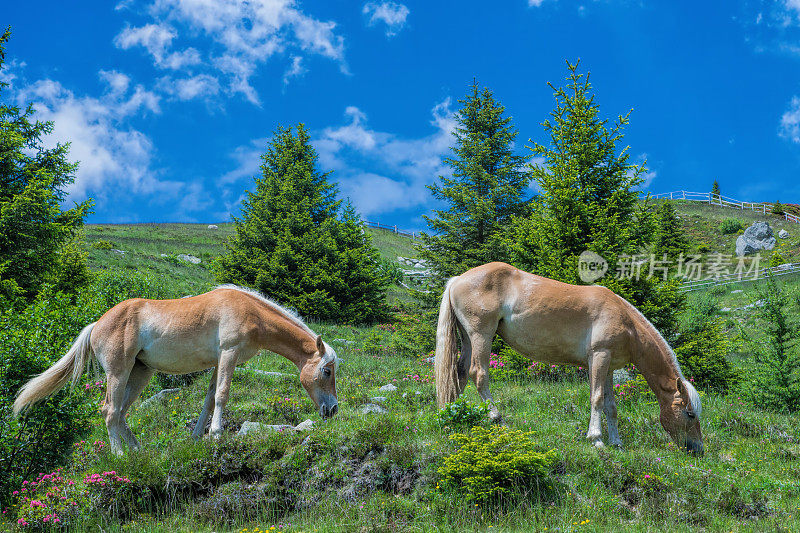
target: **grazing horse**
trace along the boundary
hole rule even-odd
[[[621,447],[612,382],[612,371],[632,362],[642,374],[658,400],[661,424],[676,443],[694,453],[704,453],[700,424],[701,404],[696,390],[682,375],[674,353],[656,329],[634,306],[605,287],[572,285],[524,272],[504,263],[494,262],[477,267],[449,280],[443,294],[438,321],[435,372],[437,399],[440,407],[457,398],[465,388],[468,375],[472,377],[481,398],[489,404],[492,419],[499,422],[500,416],[489,390],[488,367],[492,341],[496,332],[510,346],[531,359],[549,363],[588,366],[590,375],[590,394],[591,412],[587,437],[595,446],[602,447],[601,412],[605,411],[610,444]],[[462,348],[459,356],[457,339],[460,335]]]
[[[262,349],[269,349],[293,361],[300,371],[300,381],[324,418],[334,416],[338,409],[335,380],[338,361],[334,350],[295,315],[256,292],[227,284],[199,296],[168,300],[129,299],[115,306],[98,320],[83,329],[67,354],[46,371],[27,382],[20,390],[14,405],[15,414],[60,389],[71,379],[73,384],[80,378],[88,358],[94,356],[106,373],[107,387],[103,409],[112,451],[121,453],[122,440],[132,449],[140,445],[125,421],[128,410],[156,371],[172,374],[181,374],[214,368],[203,407],[192,436],[199,439],[204,433],[207,420],[213,406],[210,434],[214,437],[221,435],[223,410],[227,402],[235,367],[253,357]]]

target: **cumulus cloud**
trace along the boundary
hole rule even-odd
[[[200,74],[195,76],[184,78],[162,77],[157,84],[158,88],[165,93],[179,100],[191,100],[197,98],[201,98],[208,99],[217,95],[220,91],[220,85],[218,79],[213,76],[206,74]]]
[[[283,79],[284,85],[288,85],[292,78],[302,77],[308,70],[302,65],[302,56],[293,56],[291,64],[284,74]]]
[[[343,72],[348,72],[344,57],[344,38],[336,33],[336,22],[318,20],[303,13],[293,0],[256,0],[252,1],[232,0],[155,0],[147,10],[154,21],[139,27],[127,27],[114,39],[117,47],[124,49],[142,45],[153,58],[155,66],[163,69],[184,70],[191,75],[199,71],[218,80],[224,78],[227,91],[240,94],[253,103],[259,104],[258,94],[250,82],[259,66],[274,56],[291,56],[291,63],[284,77],[284,82],[305,72],[305,68],[301,62],[303,55],[318,55],[337,62]],[[187,47],[179,51],[173,51],[173,45],[179,42],[185,45],[191,39],[196,41],[198,47]],[[207,51],[205,57],[197,48]]]
[[[396,35],[404,26],[410,11],[405,5],[389,1],[383,2],[368,2],[363,6],[362,13],[368,16],[368,23],[371,27],[381,22],[386,25],[386,35],[389,37]]]
[[[795,96],[791,100],[789,107],[783,114],[780,121],[779,132],[780,136],[795,143],[800,143],[800,97]]]

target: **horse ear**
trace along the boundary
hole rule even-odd
[[[321,357],[325,352],[326,351],[321,335],[318,335],[316,341],[317,349]]]
[[[684,383],[682,379],[680,378],[676,378],[676,383],[677,389],[681,397],[682,397],[688,400],[688,392]]]

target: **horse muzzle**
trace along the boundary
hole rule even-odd
[[[330,404],[324,403],[320,405],[319,410],[321,417],[325,419],[333,417],[338,411],[338,402]]]
[[[698,456],[704,456],[704,447],[702,441],[694,441],[687,438],[685,445],[687,453]]]

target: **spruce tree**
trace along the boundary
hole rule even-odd
[[[35,119],[33,106],[29,105],[24,111],[16,106],[0,103],[0,297],[33,299],[45,283],[50,282],[68,291],[76,290],[73,284],[86,282],[85,256],[80,253],[73,242],[93,204],[92,200],[87,200],[70,209],[62,209],[61,205],[66,199],[66,187],[73,182],[78,165],[67,160],[69,144],[58,144],[52,148],[45,148],[42,138],[53,131],[53,122],[40,122]],[[5,43],[10,39],[10,30],[6,30],[0,37],[0,71],[5,58]],[[8,84],[0,81],[0,95]]]
[[[447,210],[437,210],[434,217],[425,217],[432,233],[422,233],[420,253],[431,265],[441,280],[488,262],[508,259],[503,237],[514,216],[525,212],[526,202],[525,193],[530,177],[523,167],[528,158],[514,153],[514,142],[518,133],[512,123],[511,117],[505,116],[505,108],[488,88],[480,89],[475,80],[467,97],[458,102],[463,106],[455,115],[457,126],[453,133],[455,140],[452,156],[444,160],[452,169],[452,177],[439,176],[440,183],[429,186],[435,198],[447,202]]]
[[[712,197],[712,199],[719,199],[721,195],[718,181],[715,179],[712,185],[711,193]]]
[[[630,114],[619,116],[612,126],[602,118],[587,74],[578,73],[578,64],[567,63],[568,72],[566,88],[552,85],[556,102],[550,118],[542,124],[549,139],[549,146],[536,143],[530,149],[545,162],[530,167],[542,194],[531,204],[531,215],[518,220],[508,242],[514,264],[522,269],[569,283],[581,283],[578,267],[580,253],[587,250],[597,253],[609,263],[609,273],[596,283],[605,285],[632,302],[666,334],[673,334],[677,325],[676,314],[682,301],[677,282],[648,278],[649,270],[645,266],[639,276],[632,276],[632,257],[650,250],[654,225],[653,217],[645,202],[639,202],[636,187],[641,184],[645,166],[630,164],[627,147],[619,150],[617,146],[623,139],[623,127],[628,124]]]
[[[772,213],[776,215],[783,215],[785,211],[782,205],[779,201],[777,201],[773,204],[772,209]]]
[[[346,206],[341,217],[336,188],[326,180],[330,174],[317,169],[317,155],[304,124],[299,124],[296,129],[278,127],[266,152],[262,157],[261,177],[256,180],[255,192],[248,192],[243,204],[241,217],[234,219],[236,233],[226,245],[226,253],[215,260],[214,267],[218,281],[237,283],[252,287],[307,316],[324,319],[334,319],[357,323],[372,320],[381,314],[387,281],[380,269],[378,251],[372,246],[370,237],[362,231],[360,220],[350,205]]]
[[[687,237],[682,228],[679,220],[671,202],[665,199],[658,208],[656,214],[656,231],[655,229],[653,252],[655,257],[661,260],[666,256],[670,260],[674,261],[678,259],[681,254],[687,254],[689,250],[689,246]]]

